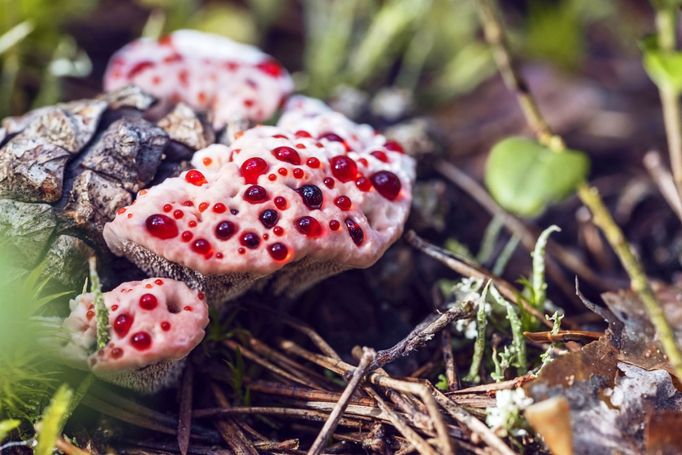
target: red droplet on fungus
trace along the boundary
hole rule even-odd
[[[396,199],[401,190],[401,183],[399,178],[393,173],[389,171],[380,171],[371,175],[370,178],[376,190],[385,198],[392,201]]]
[[[236,225],[230,221],[226,220],[221,222],[216,226],[215,230],[215,234],[218,239],[224,241],[228,240],[236,233],[237,229]]]
[[[139,300],[139,304],[142,309],[148,310],[152,310],[156,308],[158,304],[158,299],[152,294],[145,294],[141,296]]]
[[[284,197],[280,196],[278,196],[274,198],[274,203],[277,208],[281,210],[285,210],[286,209],[288,205],[287,201]]]
[[[260,238],[257,233],[251,231],[247,231],[242,234],[240,238],[240,244],[250,249],[254,249],[258,247],[260,243]]]
[[[195,169],[191,169],[193,170],[188,171],[185,176],[185,180],[189,183],[196,186],[201,186],[207,183],[205,176],[199,171]]]
[[[283,72],[282,68],[276,61],[272,60],[266,60],[256,65],[258,69],[272,77],[277,77],[281,76]]]
[[[334,202],[337,207],[344,211],[347,211],[351,209],[352,203],[351,199],[346,196],[342,195],[335,198]]]
[[[261,175],[266,173],[269,167],[265,160],[259,157],[255,157],[246,160],[240,167],[240,172],[242,176],[247,184],[253,184],[257,183],[258,177]]]
[[[265,188],[261,186],[257,185],[252,185],[246,189],[243,198],[248,202],[252,204],[257,204],[265,202],[268,200],[268,194]]]
[[[134,319],[131,315],[127,314],[121,314],[117,316],[113,323],[113,329],[116,334],[121,338],[126,336],[128,332],[134,321]]]
[[[287,146],[282,146],[276,148],[272,150],[272,154],[279,160],[289,163],[293,165],[300,165],[301,163],[300,155],[298,153],[295,149]]]
[[[204,255],[209,253],[211,249],[211,244],[207,240],[202,238],[197,238],[191,245],[191,249],[196,253],[200,254],[204,254]]]
[[[355,244],[359,246],[363,243],[364,239],[364,233],[360,226],[351,218],[346,218],[345,223],[347,227],[349,235]]]
[[[173,238],[178,235],[178,230],[176,222],[167,216],[160,214],[154,214],[147,218],[146,223],[145,221],[146,228],[151,235],[160,239],[165,240]]]
[[[130,344],[136,349],[142,351],[149,349],[151,347],[152,341],[151,337],[148,332],[140,331],[142,332],[137,332],[130,337]]]
[[[297,230],[308,237],[312,238],[319,237],[322,233],[322,228],[318,220],[313,217],[308,216],[304,216],[299,218],[295,220],[294,224]]]
[[[330,159],[330,166],[332,174],[335,178],[342,182],[347,182],[356,178],[358,172],[357,169],[357,165],[353,159],[343,155],[335,156]]]
[[[308,184],[309,185],[304,185],[296,190],[301,197],[304,203],[308,208],[312,210],[316,209],[320,209],[322,205],[324,200],[322,191],[317,186]]]
[[[366,192],[370,191],[372,187],[372,183],[370,180],[363,176],[362,176],[357,179],[356,179],[355,183],[356,185],[361,191]]]
[[[404,154],[405,153],[403,148],[401,144],[398,142],[394,140],[387,140],[384,146],[386,149],[392,151]]]
[[[288,256],[288,250],[287,246],[280,242],[276,242],[268,246],[268,251],[271,257],[277,261],[281,261],[285,260]]]

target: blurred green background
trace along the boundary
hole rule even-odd
[[[225,35],[237,40],[261,46],[294,72],[298,90],[324,98],[332,96],[345,86],[370,92],[388,86],[405,89],[414,94],[419,106],[427,107],[445,103],[470,90],[494,73],[490,57],[482,43],[473,0],[253,0],[231,1],[169,0],[0,0],[0,115],[19,114],[33,107],[97,93],[107,59],[119,47],[141,35],[157,37],[180,28],[194,28]],[[514,25],[513,43],[527,58],[545,60],[568,72],[585,71],[591,58],[609,54],[630,55],[636,53],[635,39],[649,27],[646,2],[618,0],[528,0],[503,2]]]

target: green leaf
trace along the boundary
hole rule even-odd
[[[660,87],[672,90],[676,93],[682,92],[682,52],[660,50],[655,36],[651,36],[642,40],[640,44],[643,52],[643,65],[650,78]]]
[[[9,433],[15,429],[20,425],[20,421],[15,419],[10,419],[6,420],[0,421],[0,443],[6,438]]]
[[[572,193],[578,185],[586,178],[589,171],[589,159],[584,153],[572,150],[555,152],[531,139],[519,137],[513,137],[502,140],[493,147],[486,166],[485,183],[492,195],[502,207],[511,212],[526,217],[533,217],[542,213],[550,204],[560,201]]]
[[[37,445],[34,453],[37,455],[51,455],[56,442],[60,436],[66,421],[67,416],[71,406],[70,405],[73,395],[72,390],[66,385],[62,385],[54,395],[49,405],[45,410],[39,425],[39,429],[37,437]]]

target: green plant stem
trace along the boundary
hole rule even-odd
[[[648,315],[655,328],[664,350],[677,376],[682,378],[682,354],[676,343],[672,329],[665,317],[661,305],[657,300],[647,278],[643,268],[620,228],[615,222],[596,189],[583,182],[578,188],[577,193],[584,205],[590,209],[595,223],[602,231],[615,252],[630,278],[631,288],[639,297],[645,307]],[[494,8],[494,0],[478,0],[479,11],[485,37],[492,49],[496,63],[509,89],[515,92],[527,122],[531,126],[540,142],[557,152],[563,151],[565,147],[562,139],[554,134],[543,117],[526,83],[514,66],[510,49],[505,39],[503,28]]]
[[[679,102],[679,92],[668,84],[659,85],[659,92],[662,106],[664,121],[672,171],[678,194],[682,198],[682,119]],[[676,47],[676,34],[677,12],[675,8],[663,7],[656,11],[656,25],[659,50],[666,52],[674,52]]]

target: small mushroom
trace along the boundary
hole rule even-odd
[[[208,310],[203,293],[191,290],[184,283],[167,279],[151,278],[143,281],[123,283],[114,290],[104,293],[104,302],[109,314],[109,341],[103,349],[96,350],[96,336],[97,326],[93,294],[89,293],[80,295],[70,302],[71,313],[61,324],[69,335],[68,341],[61,350],[64,357],[79,367],[85,362],[95,375],[110,382],[143,392],[152,393],[174,384],[181,372],[185,357],[200,343],[204,336],[204,330],[208,323]]]
[[[276,294],[296,295],[321,279],[347,269],[370,267],[401,234],[409,211],[415,170],[414,160],[403,152],[399,144],[387,140],[368,125],[358,125],[316,100],[298,97],[291,100],[278,126],[260,126],[244,131],[231,146],[214,145],[196,153],[193,159],[195,168],[152,188],[105,226],[104,237],[110,249],[117,255],[125,255],[149,274],[174,277],[202,289],[218,302],[239,295],[260,279],[277,272],[273,286]]]
[[[158,40],[141,38],[123,47],[112,56],[104,75],[104,89],[109,91],[133,84],[160,98],[174,102],[183,101],[196,109],[209,112],[214,128],[220,129],[229,123],[247,120],[259,122],[271,117],[293,88],[293,83],[287,71],[272,58],[255,47],[235,42],[223,37],[191,30],[180,30]]]

